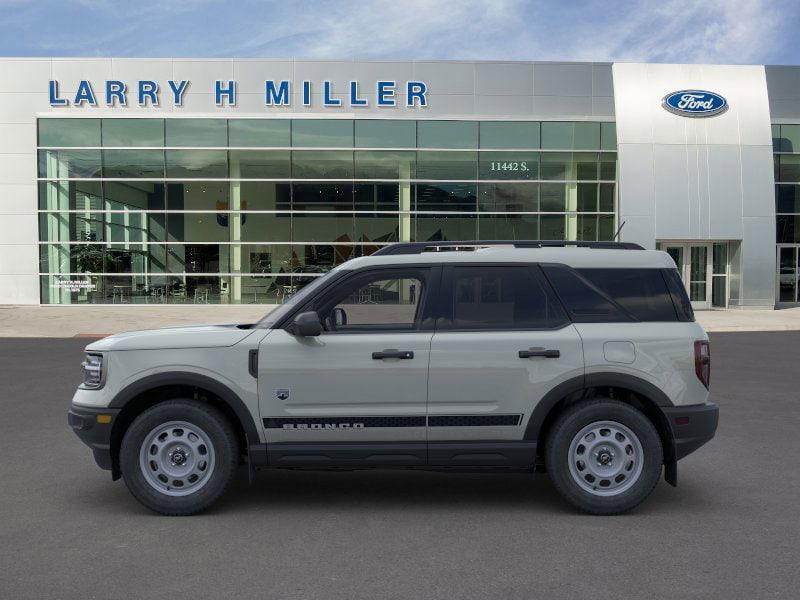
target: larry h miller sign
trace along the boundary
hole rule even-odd
[[[105,80],[102,85],[95,86],[88,80],[80,80],[75,92],[66,97],[60,93],[58,80],[49,80],[49,99],[51,107],[68,106],[97,106],[101,103],[100,96],[102,91],[102,102],[106,107],[126,106],[134,102],[143,107],[150,106],[156,107],[165,102],[180,107],[191,84],[191,80],[168,80],[165,89],[155,80],[138,80],[131,86],[121,80]],[[322,105],[326,107],[367,107],[372,102],[379,107],[398,107],[397,93],[405,91],[405,106],[410,108],[427,106],[427,84],[422,81],[399,82],[390,80],[377,80],[369,93],[357,80],[350,81],[348,89],[343,92],[333,89],[332,81],[324,80],[322,84]],[[264,106],[292,106],[292,82],[288,80],[264,80]],[[237,80],[216,80],[212,89],[217,106],[235,106],[237,99]],[[306,80],[301,82],[300,102],[302,106],[312,106],[314,83]]]

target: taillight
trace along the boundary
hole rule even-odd
[[[694,344],[695,370],[698,378],[708,390],[710,382],[710,373],[711,363],[709,342],[706,340],[696,340]]]

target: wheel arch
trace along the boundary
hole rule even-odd
[[[662,443],[664,454],[665,480],[672,485],[677,484],[677,460],[673,433],[669,422],[662,408],[674,406],[668,396],[652,383],[633,375],[609,372],[610,373],[593,373],[571,379],[561,383],[545,395],[534,409],[525,430],[524,439],[537,441],[537,459],[542,458],[545,446],[544,442],[554,421],[563,410],[579,400],[598,397],[606,397],[627,403],[643,412],[655,426]]]
[[[166,400],[184,398],[205,402],[217,408],[230,420],[236,432],[243,453],[247,453],[250,444],[258,443],[259,435],[250,411],[240,397],[226,385],[208,376],[191,372],[172,372],[150,375],[136,381],[121,390],[110,403],[109,408],[121,409],[112,426],[110,448],[112,467],[112,478],[116,481],[121,475],[119,465],[119,451],[125,431],[137,416],[149,408]]]

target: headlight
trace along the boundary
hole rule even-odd
[[[94,354],[86,354],[84,362],[81,364],[83,373],[83,387],[91,389],[97,389],[102,387],[103,380],[102,376],[103,364],[103,359],[102,355]]]

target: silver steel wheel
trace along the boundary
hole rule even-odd
[[[637,482],[642,472],[644,459],[643,448],[639,439],[627,426],[614,421],[598,421],[586,426],[575,435],[570,445],[568,457],[570,473],[574,481],[584,490],[596,496],[612,496],[623,493]]]
[[[141,446],[139,456],[140,469],[147,483],[161,493],[170,496],[186,496],[199,490],[208,482],[215,466],[215,453],[209,437],[202,429],[195,425],[184,421],[170,421],[155,428],[146,436]]]

